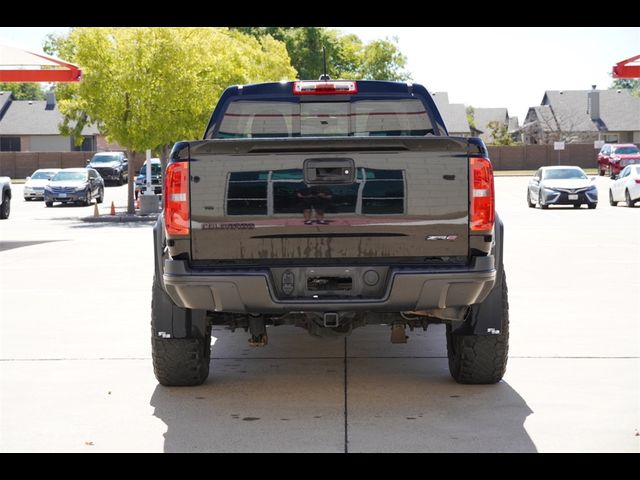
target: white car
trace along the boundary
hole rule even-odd
[[[44,199],[44,189],[51,179],[60,169],[38,169],[29,177],[27,177],[24,186],[24,193],[23,193],[25,201],[28,201],[34,199]]]
[[[596,208],[598,201],[598,194],[596,185],[594,184],[595,178],[590,179],[580,167],[574,166],[549,166],[540,168],[529,182],[527,189],[527,203],[530,208],[534,208],[537,203],[542,209],[546,209],[551,205],[571,205],[575,208],[580,208],[581,204],[586,204],[590,210]]]
[[[611,185],[609,191],[609,201],[612,206],[616,206],[618,202],[625,201],[628,207],[633,207],[636,202],[640,201],[640,165],[627,165],[621,172],[617,179]]]

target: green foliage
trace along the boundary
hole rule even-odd
[[[326,47],[327,63],[327,72],[333,79],[409,80],[410,76],[404,68],[406,64],[406,58],[397,48],[397,39],[387,40],[376,40],[364,45],[357,35],[343,34],[335,30],[319,27],[239,27],[235,29],[258,38],[270,37],[285,42],[293,67],[297,70],[299,79],[317,79],[323,72],[322,46]]]
[[[0,91],[11,91],[16,100],[44,100],[46,95],[38,83],[18,83],[10,82],[8,83],[0,83]]]
[[[468,123],[472,128],[476,129],[475,120],[475,110],[473,106],[467,106],[466,109],[466,114]]]
[[[83,71],[83,80],[78,84],[59,84],[57,90],[59,108],[65,118],[60,132],[78,137],[83,125],[88,122],[95,123],[103,135],[134,152],[141,152],[147,149],[155,150],[181,139],[191,139],[200,137],[217,100],[224,88],[230,85],[287,79],[295,75],[284,45],[270,37],[256,38],[224,28],[159,28],[155,27],[123,28],[80,27],[72,29],[68,35],[48,38],[45,46],[46,52],[79,65]]]
[[[610,88],[611,89],[625,89],[630,90],[632,95],[640,97],[640,79],[614,79]]]
[[[508,132],[508,127],[504,123],[496,121],[492,121],[487,124],[489,128],[492,139],[492,145],[512,145],[516,143]]]

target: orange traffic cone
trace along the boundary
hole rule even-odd
[[[116,215],[114,202],[112,200],[111,206],[110,215],[114,216]]]

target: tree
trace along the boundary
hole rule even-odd
[[[59,109],[64,116],[61,132],[79,139],[82,127],[88,123],[96,124],[101,133],[126,148],[130,160],[137,153],[150,149],[158,151],[165,157],[171,144],[180,139],[190,139],[200,137],[221,91],[229,85],[267,81],[277,81],[295,75],[284,45],[269,36],[257,39],[225,28],[111,28],[83,27],[72,29],[68,35],[48,38],[45,47],[47,52],[78,65],[83,69],[83,80],[78,84],[62,84],[58,86]],[[129,175],[128,213],[133,213],[133,175]]]
[[[508,131],[508,127],[504,123],[497,121],[492,121],[487,124],[489,128],[492,139],[492,145],[513,145],[515,142],[511,136]]]
[[[12,82],[8,83],[0,83],[0,91],[11,91],[16,100],[44,100],[45,96],[44,92],[38,83],[15,83]]]
[[[609,89],[625,89],[630,90],[632,95],[640,97],[640,79],[614,79]]]
[[[319,27],[237,27],[237,30],[259,38],[270,36],[285,43],[293,67],[297,70],[299,79],[317,79],[323,72],[323,64],[322,47],[326,49],[328,74],[333,78],[387,80],[406,80],[411,77],[405,69],[406,58],[397,48],[397,39],[387,40],[376,40],[364,45],[358,36],[351,34],[343,34],[335,30]]]
[[[466,108],[466,112],[467,120],[469,125],[472,129],[476,129],[475,120],[475,110],[473,106],[467,106]]]

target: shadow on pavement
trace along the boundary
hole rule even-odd
[[[408,356],[388,356],[392,346],[378,344],[363,337],[353,357],[349,355],[345,366],[344,355],[323,358],[323,342],[308,345],[304,352],[281,358],[277,349],[272,357],[264,357],[271,344],[254,356],[240,357],[240,348],[234,354],[222,335],[213,347],[211,373],[204,386],[187,388],[157,386],[150,401],[155,415],[167,425],[164,447],[165,452],[225,451],[246,452],[253,451],[410,452],[536,452],[536,448],[524,427],[525,420],[532,412],[523,398],[506,382],[485,386],[455,384],[449,375],[446,356],[419,357],[407,350]],[[436,331],[431,336],[414,339],[414,348],[430,353],[436,352],[444,339],[441,331]]]
[[[12,249],[24,247],[46,243],[65,241],[69,240],[39,240],[37,241],[0,241],[0,251],[4,251]]]

